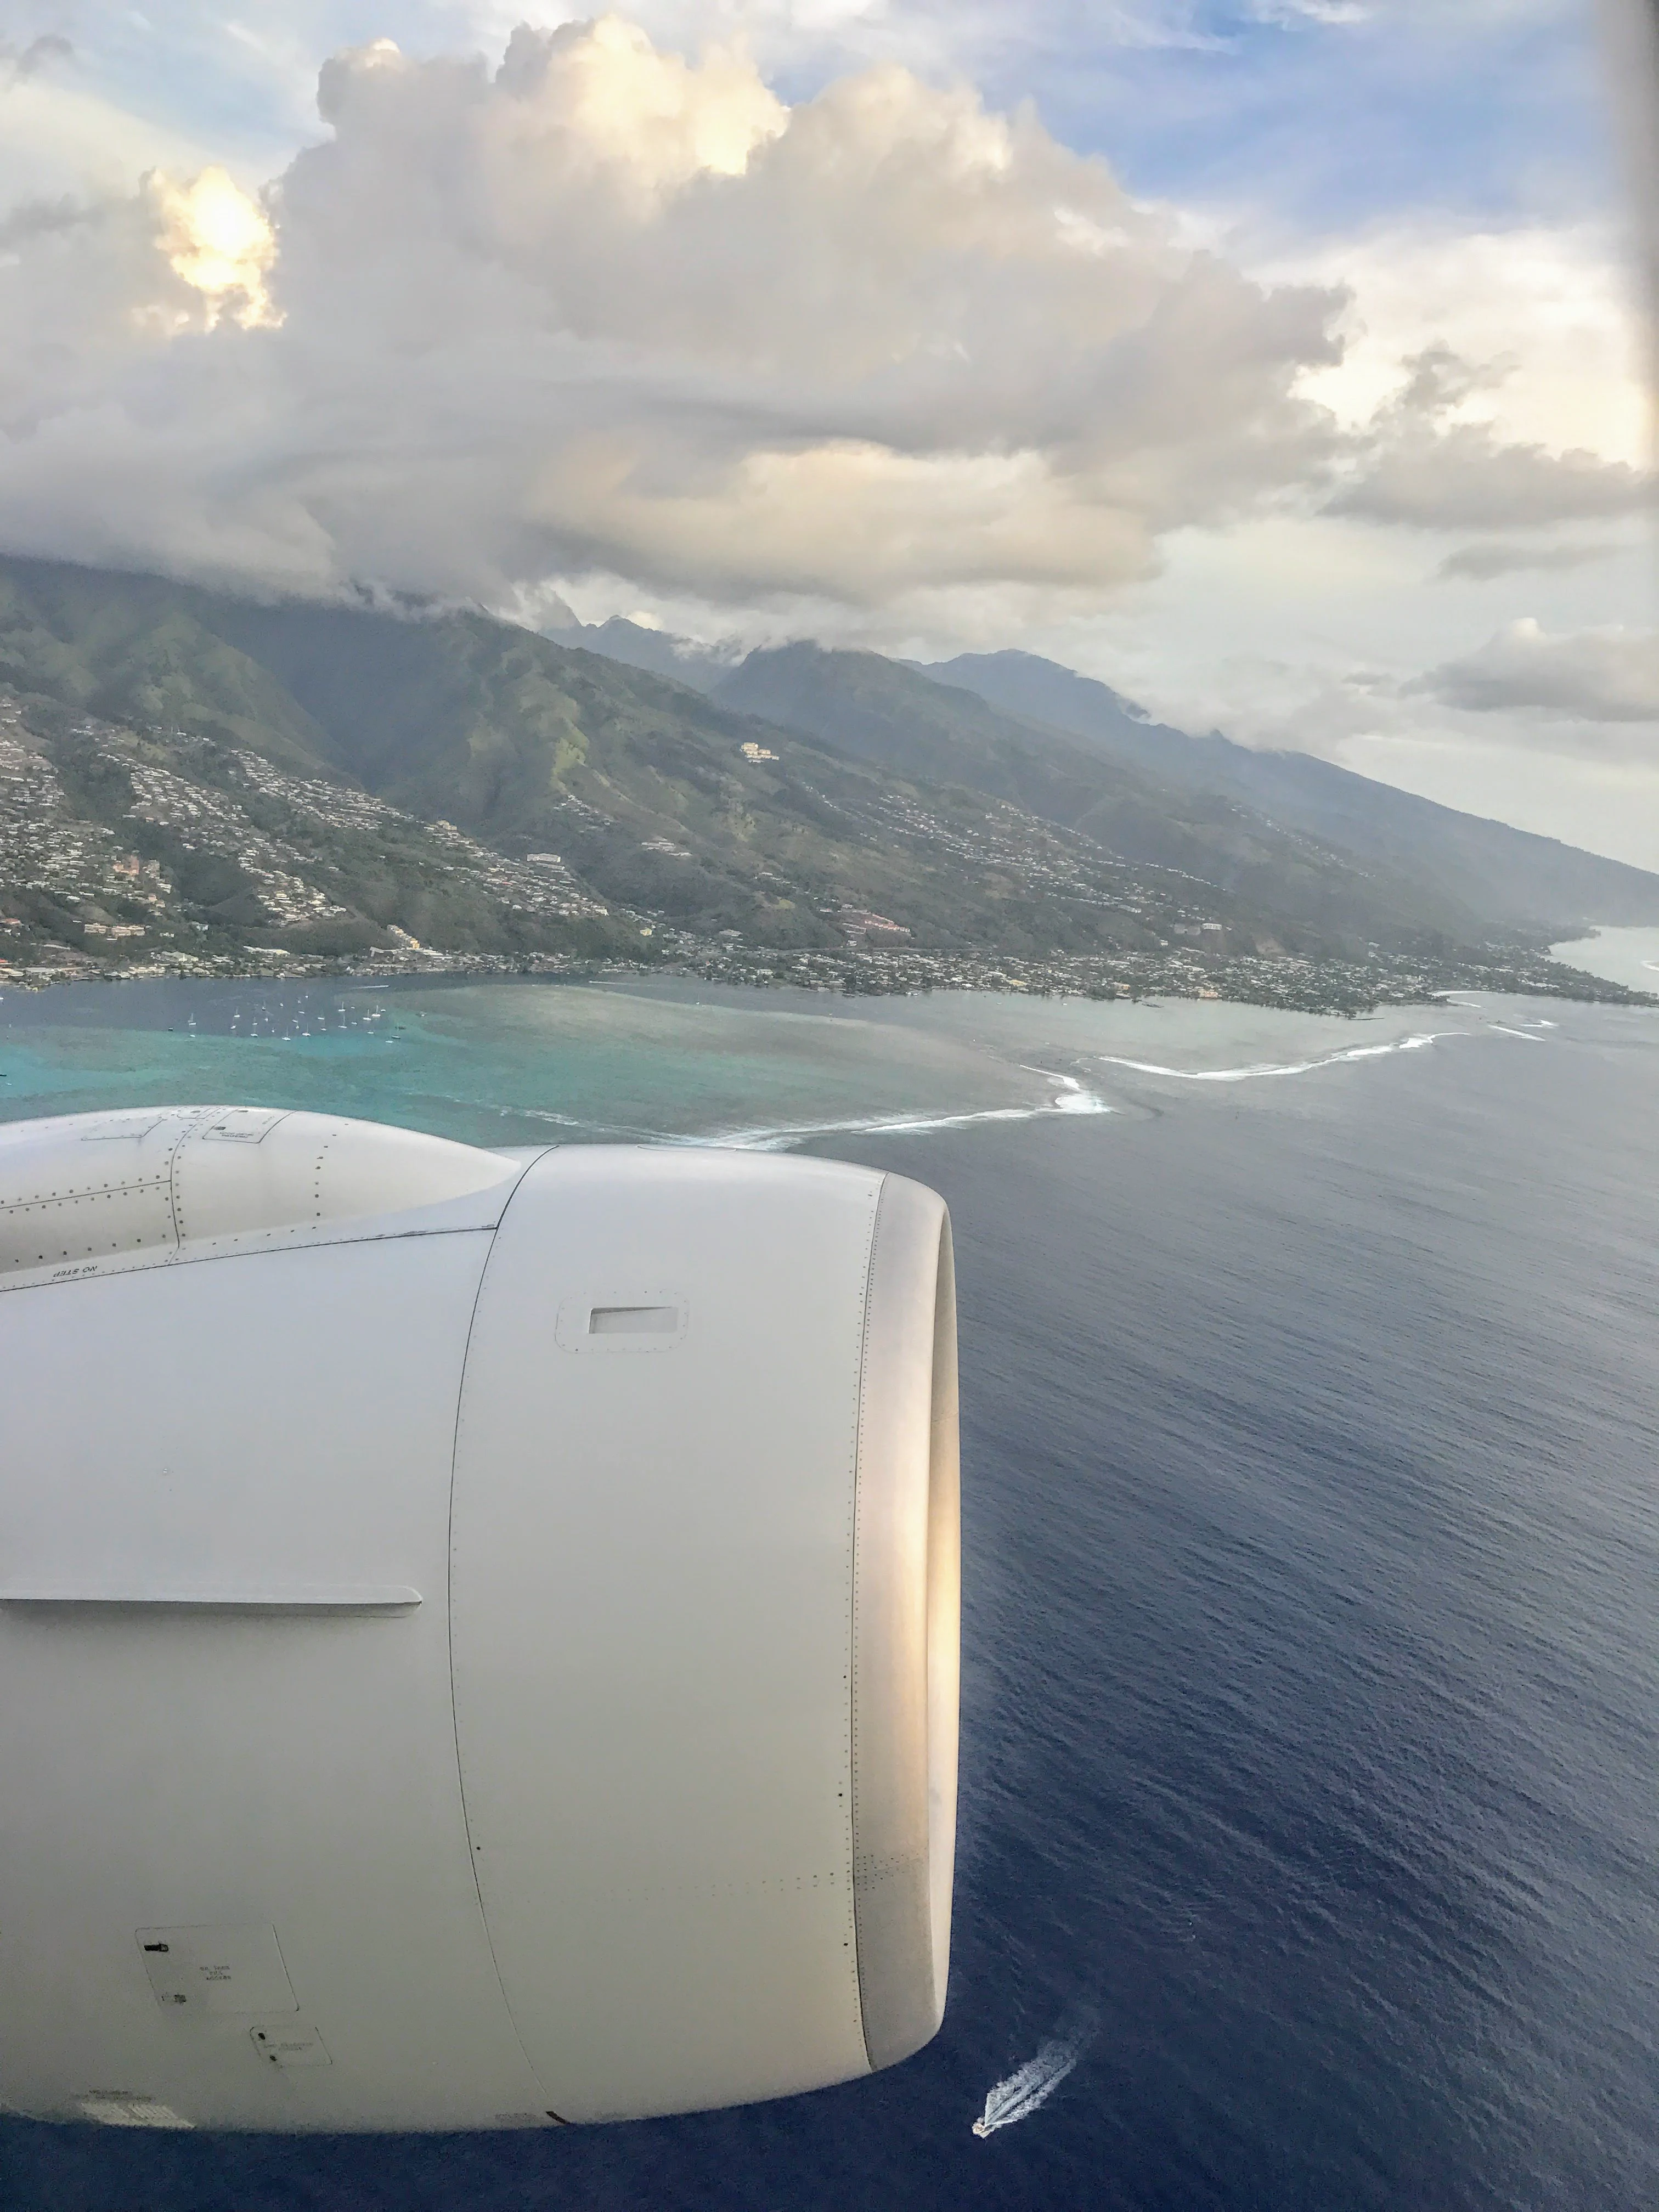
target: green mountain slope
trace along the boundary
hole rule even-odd
[[[1210,922],[1244,950],[1293,926],[1184,876],[1129,866],[999,795],[938,788],[855,762],[659,678],[471,612],[410,618],[373,609],[244,602],[149,579],[15,561],[0,563],[0,672],[64,788],[61,821],[104,822],[165,871],[184,902],[170,924],[330,943],[388,927],[481,950],[603,942],[637,951],[665,927],[781,947],[836,945],[887,921],[920,946],[981,946],[1016,954],[1154,950]],[[564,871],[571,902],[488,908],[492,869],[531,861]],[[473,903],[463,931],[441,857],[421,840],[434,822],[480,842],[467,861]],[[187,850],[190,807],[173,786],[196,781],[205,850]],[[286,867],[317,894],[299,907],[269,889]],[[258,759],[307,792],[256,787]],[[172,778],[166,804],[143,802],[138,786]],[[353,813],[353,791],[397,816]],[[245,865],[254,835],[275,842]]]
[[[1403,792],[1304,753],[1255,750],[1214,733],[1200,738],[1155,722],[1109,686],[1036,655],[1006,651],[963,656],[925,668],[927,676],[1006,713],[1063,732],[1104,759],[1188,789],[1218,793],[1370,861],[1405,869],[1498,923],[1532,928],[1581,921],[1636,925],[1659,923],[1659,876]]]
[[[1442,887],[1278,825],[1230,798],[1166,783],[880,657],[788,647],[723,673],[716,696],[477,612],[244,601],[147,577],[0,559],[0,960],[27,967],[124,959],[222,967],[250,951],[346,959],[373,947],[512,962],[548,957],[696,958],[707,970],[834,981],[855,954],[873,988],[994,975],[1012,960],[1036,987],[1221,991],[1285,1003],[1354,1006],[1449,983],[1551,988],[1534,951],[1489,944],[1486,918]]]
[[[752,655],[717,685],[714,696],[872,764],[994,794],[1079,832],[1131,861],[1184,871],[1216,884],[1225,895],[1352,950],[1371,942],[1398,945],[1429,931],[1462,940],[1479,939],[1491,920],[1444,884],[1425,881],[1401,862],[1364,860],[1268,819],[1222,793],[1162,782],[1085,743],[1008,715],[976,696],[874,653],[831,651],[800,643]]]

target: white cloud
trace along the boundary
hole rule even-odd
[[[1481,369],[1438,343],[1405,363],[1407,378],[1400,392],[1379,410],[1359,442],[1362,458],[1356,472],[1332,503],[1334,511],[1427,529],[1516,529],[1630,514],[1650,503],[1652,485],[1646,471],[1580,447],[1563,452],[1506,439],[1493,421],[1464,414],[1470,398],[1504,382],[1507,368]]]
[[[276,251],[272,228],[259,207],[222,168],[210,166],[185,187],[158,172],[150,181],[150,194],[161,218],[157,242],[173,270],[202,300],[205,326],[210,331],[226,313],[244,329],[281,322],[270,301],[266,282]]]
[[[1516,532],[1638,513],[1650,503],[1651,411],[1633,270],[1620,238],[1607,228],[1577,223],[1493,231],[1386,228],[1267,263],[1268,275],[1347,284],[1341,358],[1304,380],[1305,393],[1329,407],[1354,441],[1352,469],[1334,504],[1338,511],[1413,530]],[[1523,563],[1466,550],[1455,556],[1444,574],[1490,577]],[[1576,566],[1583,556],[1540,538],[1535,566]]]
[[[1324,26],[1350,26],[1370,21],[1376,10],[1360,0],[1256,0],[1250,11],[1255,21],[1281,27],[1309,22]]]
[[[385,42],[335,58],[320,81],[327,142],[300,154],[257,210],[228,180],[149,179],[139,192],[36,222],[0,270],[0,507],[14,547],[325,588],[353,580],[497,599],[550,574],[605,573],[734,604],[795,595],[874,609],[913,594],[1010,584],[1096,592],[1152,570],[1163,532],[1249,511],[1320,477],[1334,449],[1329,416],[1296,392],[1304,374],[1332,358],[1329,290],[1255,284],[1218,256],[1183,246],[1170,217],[1131,202],[1103,163],[1068,153],[1028,112],[1006,118],[891,64],[860,72],[788,110],[735,46],[686,63],[611,17],[548,35],[520,28],[494,75],[475,60],[410,61]]]
[[[839,78],[791,109],[737,44],[685,61],[617,19],[513,35],[498,70],[475,58],[410,59],[385,40],[334,58],[321,72],[323,142],[301,152],[259,203],[214,164],[20,212],[0,258],[0,513],[14,547],[326,590],[356,580],[507,602],[555,574],[732,608],[854,609],[873,623],[979,622],[996,592],[1049,593],[1079,606],[1155,571],[1170,534],[1328,499],[1376,521],[1506,532],[1626,512],[1645,496],[1620,411],[1603,409],[1591,444],[1564,397],[1589,380],[1603,399],[1626,379],[1605,266],[1546,238],[1413,247],[1411,321],[1398,268],[1374,240],[1260,278],[1198,244],[1174,213],[1132,201],[1102,161],[1069,153],[1026,111],[1007,117],[890,62]],[[1513,366],[1488,343],[1518,328],[1549,342]],[[825,35],[874,18],[850,0],[818,10]],[[778,7],[797,34],[812,11]]]
[[[358,580],[507,602],[554,574],[729,608],[853,609],[871,623],[981,621],[999,591],[1083,605],[1156,570],[1169,535],[1334,498],[1349,514],[1419,528],[1518,531],[1626,513],[1645,497],[1623,405],[1632,378],[1607,267],[1574,239],[1363,240],[1254,276],[1049,137],[1029,111],[1007,117],[890,62],[839,78],[791,109],[733,43],[685,61],[615,17],[512,36],[498,70],[475,58],[410,59],[386,40],[335,57],[321,72],[322,143],[301,152],[259,203],[214,164],[19,211],[0,253],[0,513],[14,547],[326,589]],[[778,36],[850,38],[885,21],[873,0],[744,0],[738,17]],[[1174,33],[1188,18],[1178,6],[1125,17]],[[1587,441],[1578,412],[1586,386],[1602,404]],[[939,25],[927,8],[902,11],[910,35]],[[1518,362],[1494,342],[1527,337]]]
[[[1645,341],[1637,309],[1637,278],[1624,237],[1614,227],[1583,222],[1469,228],[1419,222],[1384,224],[1264,258],[1254,269],[1267,280],[1343,287],[1349,301],[1340,325],[1344,342],[1340,359],[1309,374],[1304,388],[1351,430],[1361,428],[1401,396],[1401,364],[1438,349],[1477,373],[1455,396],[1442,391],[1454,420],[1489,425],[1497,441],[1562,452],[1576,448],[1640,468],[1650,459],[1652,428]]]
[[[498,53],[514,24],[490,0],[361,0],[360,31],[390,27],[432,59],[369,46],[328,65],[321,124],[295,105],[309,54],[344,16],[335,0],[232,21],[199,0],[178,0],[173,46],[216,92],[119,112],[89,61],[54,57],[0,91],[0,524],[12,547],[316,592],[361,579],[535,610],[561,578],[586,617],[629,612],[712,639],[817,635],[927,653],[1018,641],[1091,669],[1176,720],[1337,757],[1366,771],[1545,827],[1578,775],[1601,796],[1560,827],[1653,862],[1659,807],[1643,654],[1651,578],[1637,550],[1649,436],[1642,356],[1619,241],[1597,226],[1380,226],[1244,263],[1224,211],[1146,207],[1024,115],[990,113],[957,76],[1076,23],[1048,0],[1031,16],[981,0],[638,0],[657,46],[620,25],[520,34],[501,70],[443,54],[478,35]],[[1155,0],[1090,17],[1090,46],[1212,43],[1213,13]],[[240,139],[261,73],[282,89],[288,153],[259,166]],[[1559,0],[1466,0],[1472,18],[1548,15]],[[1441,35],[1428,0],[1398,0],[1423,36]],[[669,49],[702,28],[717,46],[686,61]],[[1256,37],[1255,46],[1310,54],[1326,41]]]

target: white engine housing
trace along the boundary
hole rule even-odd
[[[235,1107],[88,1115],[0,1127],[0,2106],[39,2116],[255,2130],[459,2129],[641,2117],[781,2095],[856,2076],[916,2050],[943,2016],[955,1836],[958,1577],[955,1298],[948,1218],[939,1198],[907,1180],[835,1164],[704,1150],[574,1147],[512,1158],[362,1122]]]

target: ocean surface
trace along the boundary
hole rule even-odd
[[[1659,1012],[1498,999],[1346,1022],[1205,1004],[1139,1007],[974,996],[857,1002],[680,987],[155,985],[0,997],[0,1115],[173,1099],[269,1101],[370,1114],[498,1146],[626,1136],[805,1147],[892,1167],[940,1188],[955,1219],[962,1319],[966,1607],[961,1844],[950,2004],[941,2036],[913,2062],[868,2081],[769,2107],[620,2128],[478,2138],[247,2139],[0,2124],[0,2205],[40,2212],[276,2212],[365,2206],[390,2212],[934,2212],[1076,2208],[1653,2207],[1659,2184]]]
[[[1598,931],[1594,937],[1564,942],[1550,948],[1553,956],[1592,974],[1603,976],[1644,992],[1659,993],[1659,928],[1615,927]]]

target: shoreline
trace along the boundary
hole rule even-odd
[[[851,998],[927,995],[937,990],[1137,1002],[1155,1000],[1218,1002],[1354,1018],[1386,1006],[1433,1006],[1454,993],[1478,992],[1637,1006],[1659,1006],[1659,971],[1651,990],[1559,960],[1555,952],[1595,939],[1570,939],[1545,951],[1505,945],[1465,949],[1462,954],[1395,954],[1350,963],[1283,955],[1200,958],[1183,950],[1158,954],[1018,956],[972,949],[945,953],[914,948],[768,948],[704,940],[685,934],[651,960],[552,951],[525,954],[447,953],[419,945],[349,956],[297,953],[277,947],[248,946],[243,956],[180,954],[138,962],[107,963],[76,957],[46,963],[0,963],[0,987],[31,993],[73,986],[160,981],[372,983],[412,979],[541,979],[592,984],[627,978],[673,978],[758,989],[802,989]]]

